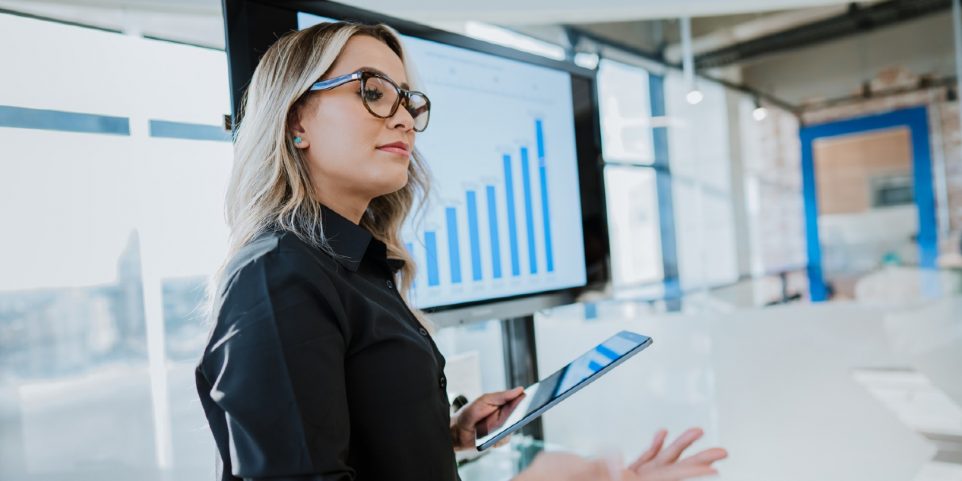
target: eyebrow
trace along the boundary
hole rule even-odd
[[[393,80],[388,74],[376,68],[372,67],[365,66],[362,70],[367,70],[376,73],[380,74]],[[407,82],[403,82],[398,84],[401,88],[406,90],[410,90],[410,86]]]

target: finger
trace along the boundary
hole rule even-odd
[[[511,401],[507,404],[500,407],[493,413],[481,421],[489,431],[502,425],[515,410],[520,402],[525,396],[524,392],[522,394]]]
[[[495,413],[498,417],[505,416],[514,410],[517,406],[527,395],[522,391],[521,394],[499,405],[489,403],[485,401],[486,410],[490,411],[490,413]]]
[[[500,411],[506,415],[510,415],[509,414],[515,410],[518,405],[527,395],[522,391],[522,393],[504,405],[502,407]]]
[[[463,416],[459,418],[466,425],[472,426],[484,420],[493,414],[501,407],[512,400],[519,398],[524,392],[523,388],[517,387],[511,390],[484,394],[469,404],[462,408]]]
[[[727,458],[728,454],[726,450],[722,448],[712,448],[699,452],[682,460],[677,464],[696,465],[709,465],[720,460]]]
[[[457,414],[456,423],[458,428],[466,430],[473,430],[478,423],[497,409],[490,406],[487,404],[476,400],[462,408]]]
[[[524,392],[524,387],[516,387],[509,390],[489,393],[482,395],[481,399],[486,403],[497,406],[500,406],[505,404],[516,398]]]
[[[657,457],[655,461],[661,464],[667,464],[674,463],[687,448],[704,435],[703,431],[699,428],[693,428],[686,431],[670,445],[661,452]]]
[[[667,436],[667,430],[661,428],[656,434],[653,439],[651,446],[637,458],[635,462],[631,464],[630,469],[635,472],[642,465],[649,462],[657,456],[660,451]]]

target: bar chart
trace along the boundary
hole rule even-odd
[[[540,195],[540,219],[536,219],[532,194],[533,188],[527,146],[519,149],[520,166],[516,167],[512,155],[506,153],[501,156],[504,176],[500,185],[484,184],[485,208],[487,219],[486,226],[489,246],[490,270],[482,267],[482,248],[479,217],[479,190],[471,189],[464,192],[465,199],[463,212],[452,206],[445,207],[445,222],[443,231],[432,229],[423,231],[423,238],[428,287],[433,287],[441,284],[437,244],[439,235],[447,240],[448,276],[444,279],[454,285],[488,278],[499,279],[503,277],[500,234],[502,227],[499,217],[498,203],[504,202],[506,215],[505,223],[508,233],[507,251],[510,259],[509,276],[518,277],[522,275],[518,231],[520,222],[525,230],[528,274],[539,273],[539,259],[544,258],[544,270],[549,273],[554,271],[550,210],[548,200],[547,168],[545,162],[541,119],[536,119],[538,165],[537,172]],[[519,220],[516,215],[514,171],[520,168],[524,216]],[[462,265],[461,260],[464,240],[460,239],[461,223],[466,223],[468,236],[466,245],[470,260],[470,268]],[[542,229],[541,240],[535,233],[535,224],[540,222]],[[408,249],[414,253],[413,243],[407,242]]]
[[[427,162],[433,178],[431,193],[422,215],[407,222],[403,231],[404,242],[418,268],[411,299],[420,308],[494,299],[581,285],[585,282],[584,250],[570,79],[566,73],[474,52],[452,51],[450,47],[409,38],[408,47],[417,60],[426,83],[423,87],[432,99],[432,123],[430,129],[417,137],[416,146]]]

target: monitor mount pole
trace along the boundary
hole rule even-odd
[[[533,315],[502,319],[502,331],[506,384],[508,389],[519,386],[527,386],[539,381],[535,336],[534,319]],[[529,436],[538,441],[544,441],[543,426],[540,418],[539,418],[522,428],[519,433]]]

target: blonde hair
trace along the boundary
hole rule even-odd
[[[305,92],[329,70],[349,39],[357,35],[366,35],[382,41],[401,58],[412,89],[417,89],[416,73],[406,55],[397,32],[385,24],[367,25],[348,22],[320,23],[282,36],[268,49],[260,60],[242,100],[239,123],[234,133],[234,163],[226,198],[226,220],[230,231],[228,252],[225,260],[208,284],[209,313],[217,316],[215,302],[225,287],[228,262],[245,246],[270,229],[288,231],[307,243],[334,255],[324,235],[321,214],[321,204],[314,196],[315,191],[309,175],[306,160],[289,135],[289,124],[298,109],[309,100]],[[415,150],[408,168],[408,182],[401,190],[372,199],[360,221],[361,226],[386,245],[388,256],[406,261],[400,272],[399,290],[406,302],[417,269],[400,236],[401,227],[417,200],[419,209],[429,189],[429,175],[421,154]],[[430,327],[424,315],[412,306],[412,310],[425,327]]]

